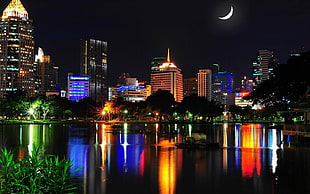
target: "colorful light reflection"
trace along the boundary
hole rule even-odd
[[[161,149],[159,157],[159,170],[158,175],[159,189],[159,193],[164,194],[173,194],[175,193],[176,179],[176,151],[174,148],[170,147],[161,147]]]
[[[236,125],[234,133],[235,133],[235,147],[241,149],[236,150],[236,163],[237,167],[241,165],[242,176],[248,178],[254,177],[254,173],[255,174],[260,177],[262,165],[262,157],[263,149],[270,149],[271,152],[269,162],[272,167],[272,173],[274,173],[277,165],[277,155],[276,153],[277,149],[281,148],[281,139],[283,139],[280,134],[279,136],[276,129],[267,129],[260,124],[245,124],[241,125]],[[225,129],[223,133],[227,133]]]

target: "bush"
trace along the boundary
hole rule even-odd
[[[72,183],[74,177],[70,176],[79,169],[72,172],[69,171],[71,166],[72,166],[72,162],[65,159],[60,160],[57,156],[51,155],[44,155],[45,150],[39,147],[35,147],[31,154],[24,159],[15,160],[13,152],[8,150],[5,148],[1,149],[0,158],[0,193],[29,193],[33,194],[42,193],[73,193],[77,189],[76,185]]]

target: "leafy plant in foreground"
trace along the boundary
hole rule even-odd
[[[59,159],[59,157],[51,155],[44,155],[45,150],[39,147],[35,147],[31,154],[24,159],[14,160],[14,154],[11,150],[7,150],[6,148],[1,149],[0,158],[0,193],[30,193],[34,194],[41,193],[74,193],[74,191],[77,187],[72,182],[73,177],[70,176],[77,170],[70,172],[70,167],[72,166],[72,162],[65,159]]]

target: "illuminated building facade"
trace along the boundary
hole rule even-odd
[[[152,90],[151,92],[152,88],[151,85],[147,84],[145,84],[144,87],[145,87],[144,92],[144,96],[146,101],[147,97],[149,97],[152,93],[151,94]]]
[[[183,84],[184,88],[183,91],[184,89],[184,96],[188,96],[192,94],[198,94],[198,87],[197,78],[195,77],[191,77],[193,78],[184,78]]]
[[[209,101],[211,101],[212,97],[212,70],[210,69],[202,69],[197,73],[198,83],[198,96],[203,97],[204,97]]]
[[[145,101],[144,91],[145,87],[143,86],[122,86],[118,88],[118,96],[122,98],[123,98],[124,101],[134,102]]]
[[[159,66],[166,61],[166,57],[155,57],[152,59],[151,66],[151,72],[154,72],[159,71]]]
[[[7,92],[12,91],[16,91],[17,89],[26,90],[29,96],[34,96],[35,92],[34,75],[34,45],[33,28],[32,21],[28,17],[28,13],[20,1],[21,0],[12,0],[3,12],[0,22],[0,97],[2,98],[6,96]]]
[[[218,102],[223,105],[224,105],[224,108],[227,108],[231,101],[233,101],[234,97],[232,94],[234,90],[234,80],[235,74],[227,72],[219,72],[214,74],[213,73],[212,92],[212,101]]]
[[[90,91],[89,95],[93,100],[98,102],[107,100],[108,96],[107,79],[107,42],[99,40],[91,39],[81,40],[81,57],[80,74],[83,76],[89,76],[90,80]]]
[[[43,94],[47,92],[56,91],[56,87],[58,83],[58,70],[59,68],[52,63],[50,59],[50,56],[44,54],[43,50],[39,46],[38,51],[38,53],[39,54],[35,55],[35,60],[34,67],[35,77],[36,93],[38,93]]]
[[[252,75],[254,83],[254,86],[256,86],[263,82],[264,81],[274,76],[274,68],[278,66],[277,58],[276,60],[274,57],[274,52],[272,52],[268,50],[259,50],[256,58],[252,63]]]
[[[249,100],[245,100],[244,97],[248,96],[250,93],[250,91],[239,91],[241,92],[236,92],[235,95],[235,105],[242,107],[251,106],[252,106],[252,104]]]
[[[137,79],[135,78],[123,78],[123,81],[122,81],[124,84],[117,88],[117,97],[121,97],[124,101],[135,102],[145,101],[146,99],[150,94],[148,85],[145,83],[139,83]]]
[[[152,93],[154,93],[158,90],[160,89],[169,91],[174,97],[176,102],[181,102],[183,99],[183,76],[181,73],[181,69],[178,68],[170,59],[170,52],[168,48],[168,52],[166,61],[159,66],[159,70],[151,73],[151,79]]]
[[[67,96],[68,94],[68,99],[72,101],[78,101],[83,99],[89,97],[90,79],[88,76],[73,76],[73,74],[69,73],[68,76],[68,91]]]
[[[241,90],[248,91],[252,91],[253,89],[253,80],[248,79],[247,76],[244,76],[242,80],[241,81]]]

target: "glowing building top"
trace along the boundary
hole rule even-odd
[[[38,62],[44,62],[44,54],[43,49],[39,47],[38,49],[38,53],[39,54],[35,55],[35,61]]]
[[[20,0],[12,0],[3,12],[2,17],[2,19],[6,19],[10,17],[18,17],[24,20],[28,20],[28,13],[24,7]]]
[[[170,54],[170,49],[168,48],[167,56],[167,60],[159,66],[159,69],[162,70],[169,68],[177,68],[177,67],[172,61],[171,63]]]

